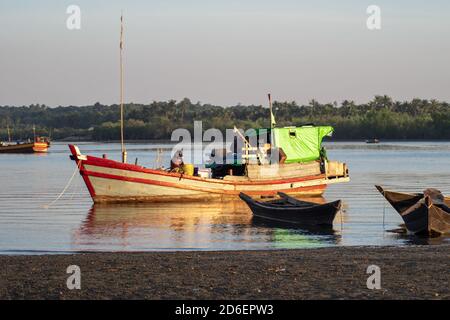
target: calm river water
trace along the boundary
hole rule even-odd
[[[437,245],[450,242],[450,238],[444,237],[427,240],[388,231],[398,228],[402,220],[374,188],[375,184],[406,191],[420,191],[427,187],[434,187],[450,195],[450,142],[392,142],[373,145],[355,142],[327,142],[328,158],[348,162],[352,182],[330,186],[324,196],[326,200],[344,199],[344,211],[335,221],[333,230],[301,230],[254,221],[249,210],[242,202],[191,204],[125,205],[93,206],[84,184],[78,174],[58,201],[51,204],[63,190],[75,169],[74,162],[69,160],[69,151],[66,143],[54,143],[48,154],[12,155],[0,154],[0,254],[51,253],[86,251],[143,251],[166,250],[207,250],[305,248],[327,246],[371,245],[375,246],[421,244]],[[139,157],[139,164],[154,167],[157,149],[168,145],[151,143],[147,144],[128,144],[129,162]],[[83,154],[99,155],[107,153],[109,158],[120,159],[120,144],[77,143]]]

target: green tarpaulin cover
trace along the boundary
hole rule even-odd
[[[274,146],[282,148],[287,157],[285,163],[307,162],[320,159],[320,154],[322,139],[326,136],[331,135],[334,129],[330,126],[306,126],[302,127],[282,128],[274,128],[273,131]]]

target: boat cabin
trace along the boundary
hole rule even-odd
[[[236,137],[230,148],[221,150],[212,150],[210,163],[205,166],[211,170],[211,177],[220,179],[231,180],[274,178],[304,175],[309,176],[318,175],[327,173],[327,167],[331,166],[331,176],[342,177],[347,176],[347,169],[344,164],[337,165],[337,162],[329,162],[322,144],[324,137],[331,135],[334,129],[330,126],[320,126],[306,125],[308,126],[250,130],[242,138]]]

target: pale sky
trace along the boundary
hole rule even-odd
[[[85,105],[100,102],[106,104],[118,103],[119,97],[119,17],[123,8],[125,23],[125,98],[127,102],[148,103],[154,100],[180,99],[187,97],[196,102],[224,105],[247,104],[266,104],[266,94],[270,91],[276,100],[306,103],[313,98],[321,102],[341,101],[348,98],[363,103],[378,94],[387,94],[398,100],[411,99],[415,97],[450,101],[450,1],[389,0],[317,0],[313,1],[291,0],[155,0],[151,1],[49,0],[1,0],[0,8],[0,105],[25,105],[36,103],[52,106],[65,105]],[[374,4],[381,8],[381,30],[371,31],[366,28],[367,7]],[[67,7],[74,4],[81,8],[81,30],[68,30],[66,26]]]

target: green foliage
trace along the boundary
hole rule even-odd
[[[373,100],[365,104],[359,104],[346,100],[339,105],[335,102],[323,104],[313,100],[307,105],[300,106],[295,102],[275,102],[273,106],[278,126],[297,126],[308,123],[319,125],[330,125],[335,127],[335,139],[364,139],[368,138],[391,139],[450,139],[450,107],[448,103],[431,100],[393,101],[389,96],[376,96]],[[203,121],[203,129],[214,128],[222,130],[236,126],[242,129],[268,127],[270,118],[267,107],[253,105],[224,107],[191,102],[188,98],[179,101],[153,102],[147,105],[130,103],[125,106],[125,137],[130,140],[149,139],[170,139],[173,129],[185,128],[193,132],[193,121]],[[7,126],[10,127],[13,139],[25,139],[33,135],[33,124],[38,135],[51,135],[52,139],[118,140],[120,136],[119,105],[106,106],[96,102],[95,105],[78,107],[74,106],[51,108],[44,105],[34,105],[18,107],[4,106],[0,108],[0,140],[7,140]]]

